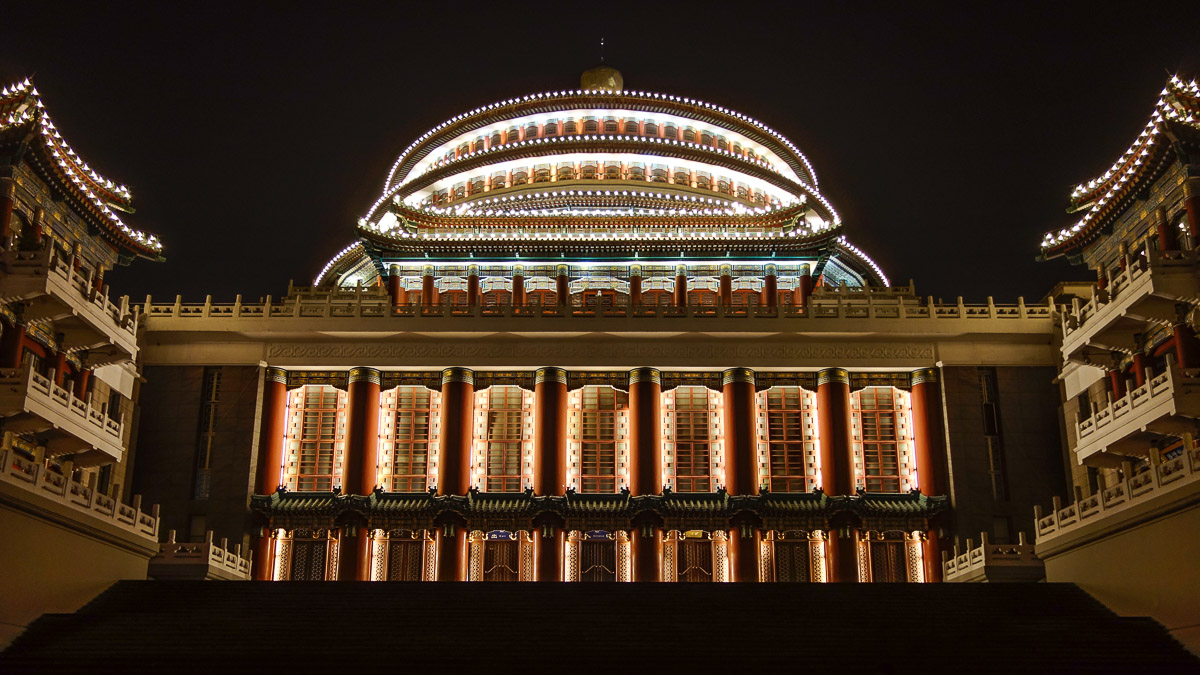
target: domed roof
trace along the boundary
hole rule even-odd
[[[581,77],[581,89],[585,91],[607,91],[614,92],[623,90],[623,78],[619,70],[603,64],[585,70]]]

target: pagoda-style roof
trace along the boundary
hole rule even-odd
[[[29,80],[0,89],[0,154],[21,155],[49,183],[58,187],[71,198],[80,213],[91,220],[104,237],[118,247],[147,258],[156,259],[161,258],[162,244],[155,236],[132,228],[123,221],[117,212],[132,213],[132,197],[129,189],[104,177],[89,166],[67,143],[51,120],[37,91]]]
[[[1071,226],[1046,234],[1042,242],[1041,258],[1050,259],[1076,251],[1097,238],[1115,218],[1121,214],[1144,188],[1163,174],[1175,159],[1175,145],[1195,151],[1200,149],[1200,87],[1195,80],[1187,82],[1173,76],[1167,83],[1155,105],[1148,122],[1133,143],[1105,173],[1075,188],[1070,195],[1070,212],[1082,212],[1082,218]]]

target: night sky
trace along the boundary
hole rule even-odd
[[[140,261],[107,277],[118,294],[222,301],[282,294],[289,279],[307,285],[330,257],[353,240],[353,224],[373,202],[394,159],[414,138],[452,115],[507,97],[577,87],[580,72],[598,61],[600,36],[607,38],[607,62],[622,70],[627,88],[677,94],[723,105],[757,118],[792,139],[813,161],[824,193],[842,213],[850,240],[871,254],[897,284],[913,277],[919,294],[971,300],[1041,298],[1056,280],[1090,276],[1062,261],[1035,262],[1042,233],[1075,222],[1064,210],[1072,186],[1105,171],[1142,129],[1170,72],[1200,78],[1200,2],[995,4],[947,14],[940,3],[798,3],[791,9],[748,3],[510,3],[271,4],[145,3],[11,3],[0,11],[0,78],[6,83],[31,75],[58,127],[83,158],[103,175],[131,187],[138,212],[125,220],[164,241],[166,263]]]

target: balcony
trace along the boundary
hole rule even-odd
[[[1027,543],[1025,533],[1020,531],[1018,544],[992,544],[989,540],[985,531],[981,535],[981,545],[975,548],[968,538],[966,552],[960,552],[957,545],[952,556],[943,556],[943,581],[960,583],[983,582],[1040,582],[1045,576],[1043,563],[1035,554],[1034,546]]]
[[[14,488],[27,494],[37,495],[56,504],[66,506],[77,515],[101,521],[133,535],[145,545],[157,548],[159,520],[157,505],[148,514],[140,510],[141,496],[135,496],[132,505],[125,505],[62,474],[49,469],[43,464],[35,461],[30,453],[15,447],[11,434],[6,432],[4,442],[0,447],[0,485]]]
[[[1194,304],[1200,302],[1198,251],[1161,251],[1147,250],[1143,256],[1125,256],[1125,269],[1112,279],[1105,290],[1097,290],[1090,301],[1081,305],[1077,300],[1062,318],[1063,343],[1062,350],[1064,359],[1088,363],[1109,363],[1113,351],[1131,353],[1140,348],[1139,335],[1147,333],[1155,326],[1169,324],[1177,320],[1179,303]]]
[[[69,390],[55,385],[52,377],[43,376],[27,367],[17,370],[0,370],[0,416],[4,417],[4,429],[16,433],[35,432],[43,435],[46,455],[50,457],[71,454],[77,466],[95,465],[121,460],[124,451],[123,438],[123,421],[115,421],[86,401],[76,398]]]
[[[118,305],[109,300],[107,287],[101,293],[96,293],[90,274],[82,274],[75,270],[75,257],[63,258],[52,244],[35,251],[6,251],[1,259],[4,273],[0,286],[0,303],[19,302],[25,304],[21,317],[23,321],[51,320],[54,324],[54,332],[63,334],[62,349],[68,352],[87,350],[86,367],[96,367],[133,359],[137,353],[135,316],[129,311],[128,300],[123,297]]]
[[[236,545],[233,551],[229,550],[227,539],[222,539],[218,545],[214,541],[213,531],[208,531],[204,543],[176,543],[176,532],[172,529],[168,535],[168,541],[161,544],[157,555],[149,561],[148,578],[164,580],[249,580],[251,572],[251,559],[241,557],[241,545]]]
[[[1176,436],[1196,430],[1196,420],[1200,418],[1200,369],[1183,370],[1177,367],[1172,356],[1168,354],[1166,371],[1154,376],[1147,368],[1147,380],[1142,386],[1131,390],[1121,398],[1097,409],[1089,418],[1076,420],[1076,457],[1079,463],[1101,466],[1116,466],[1130,455],[1148,456],[1152,441]]]

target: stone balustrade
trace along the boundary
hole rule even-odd
[[[156,544],[158,539],[159,517],[159,508],[156,504],[149,513],[141,511],[141,496],[135,494],[132,505],[125,505],[34,460],[33,454],[19,447],[11,432],[5,432],[0,449],[0,483],[15,487],[69,508],[81,516],[103,522]]]
[[[971,539],[966,540],[966,551],[961,551],[956,543],[953,554],[943,553],[943,579],[947,582],[981,582],[1036,581],[1044,579],[1044,565],[1035,553],[1035,547],[1027,542],[1025,532],[1019,532],[1018,544],[991,544],[987,532],[980,532],[981,545],[975,548]]]
[[[123,419],[114,420],[91,403],[91,395],[85,401],[75,397],[72,391],[54,383],[53,369],[48,376],[43,376],[27,366],[17,370],[0,370],[0,412],[8,416],[21,415],[33,416],[42,422],[27,421],[22,424],[32,429],[41,426],[56,428],[59,440],[51,441],[52,454],[76,453],[86,446],[102,453],[110,460],[120,460],[124,453],[124,432]],[[52,449],[60,445],[64,448],[61,452]]]
[[[228,547],[228,540],[223,538],[218,544],[214,542],[214,534],[210,529],[206,534],[205,541],[197,543],[176,542],[176,530],[170,530],[167,541],[160,545],[158,554],[150,560],[148,574],[150,578],[158,579],[231,580],[250,580],[252,558],[241,557],[242,548],[239,543],[231,551]]]

